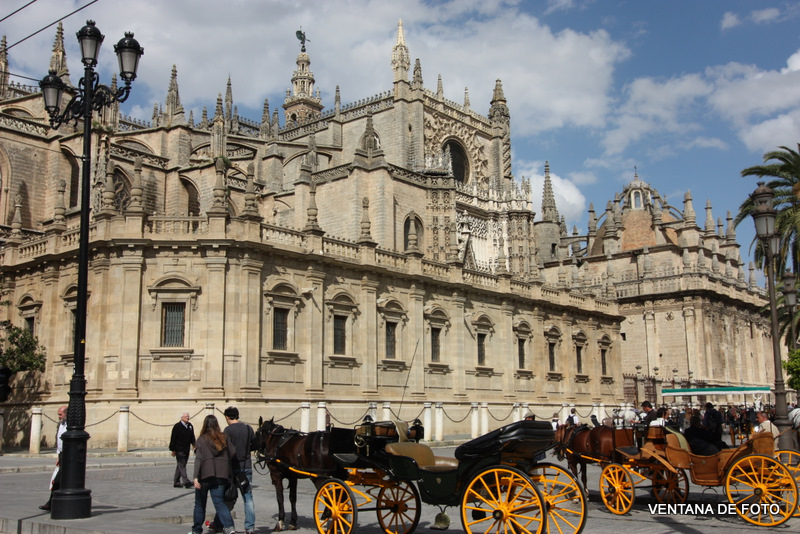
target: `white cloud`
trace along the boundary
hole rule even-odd
[[[767,8],[765,9],[752,11],[750,15],[751,20],[758,24],[763,24],[773,22],[777,20],[780,16],[780,10],[776,8]]]
[[[748,148],[755,151],[764,152],[775,150],[779,146],[793,146],[800,137],[800,109],[795,109],[789,112],[767,120],[749,126],[740,130],[740,137]]]
[[[721,29],[724,31],[735,27],[741,24],[739,17],[734,13],[730,12],[726,12],[723,16],[721,23]]]

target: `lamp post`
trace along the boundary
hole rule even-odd
[[[74,337],[74,370],[70,385],[67,418],[67,430],[62,437],[63,447],[60,461],[61,487],[54,494],[51,506],[51,519],[70,519],[85,518],[91,516],[91,490],[85,488],[85,475],[87,444],[90,435],[85,431],[85,407],[86,381],[84,376],[89,247],[92,113],[117,102],[124,102],[129,95],[131,82],[135,79],[139,60],[144,51],[130,32],[114,46],[119,62],[120,76],[126,85],[115,92],[100,83],[95,68],[100,47],[104,37],[93,21],[88,22],[77,34],[85,69],[84,76],[80,79],[78,92],[61,112],[61,100],[66,86],[53,70],[40,82],[45,108],[50,116],[50,126],[57,129],[63,122],[83,120],[83,139],[78,266],[78,281]]]
[[[779,252],[780,238],[775,233],[775,224],[776,212],[773,206],[774,191],[762,182],[758,182],[758,187],[751,195],[754,205],[752,213],[756,229],[756,236],[761,242],[765,257],[771,321],[775,383],[775,424],[782,433],[779,439],[778,449],[792,449],[792,439],[789,432],[784,432],[790,425],[786,400],[785,382],[783,378],[778,320],[774,273],[774,258]]]
[[[789,307],[790,313],[790,329],[791,341],[789,348],[793,350],[797,348],[795,325],[795,316],[797,300],[796,274],[791,272],[785,272],[783,278],[783,287],[782,291],[784,295],[784,303]]]

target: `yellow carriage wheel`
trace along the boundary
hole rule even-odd
[[[317,490],[314,501],[314,517],[317,530],[320,534],[352,534],[357,520],[357,508],[352,491],[343,480],[332,478],[324,482]]]
[[[377,515],[380,524],[386,534],[410,534],[415,530],[419,522],[421,513],[421,500],[416,486],[406,481],[400,481],[392,485],[381,487],[377,497]]]
[[[557,465],[549,463],[540,463],[529,469],[528,475],[544,497],[548,516],[547,527],[547,533],[570,534],[579,534],[584,528],[587,514],[586,495],[582,484],[567,470]]]
[[[632,507],[634,499],[634,486],[632,478],[625,467],[616,463],[610,463],[604,467],[600,479],[600,491],[602,499],[608,510],[615,514],[620,515],[628,513]]]
[[[798,487],[798,491],[800,492],[800,453],[793,450],[778,450],[776,454],[777,459],[786,466],[792,474]],[[794,517],[800,517],[800,495],[797,501],[799,501],[794,513]]]
[[[761,455],[750,455],[742,458],[735,462],[725,477],[725,488],[729,502],[736,505],[737,514],[750,523],[761,526],[772,526],[779,525],[791,518],[797,506],[797,488],[792,474],[786,466],[773,458]]]
[[[490,467],[481,472],[467,484],[462,497],[461,513],[462,525],[467,534],[477,533],[482,534],[505,534],[511,532],[518,534],[540,534],[546,532],[547,524],[547,515],[544,500],[539,491],[528,476],[516,468],[506,466]]]
[[[689,492],[689,488],[688,479],[684,470],[679,468],[676,473],[665,468],[661,467],[652,471],[653,494],[657,502],[667,504],[681,504],[686,502]]]

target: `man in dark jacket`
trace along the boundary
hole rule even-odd
[[[172,456],[176,458],[177,464],[174,476],[174,487],[194,488],[193,484],[187,475],[186,468],[191,447],[195,445],[195,436],[193,427],[189,420],[190,417],[188,412],[184,412],[179,422],[173,426],[169,448],[172,452]]]

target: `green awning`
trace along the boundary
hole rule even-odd
[[[742,394],[756,394],[771,393],[771,387],[718,387],[696,388],[663,388],[662,393],[662,397],[685,396],[696,396]]]

